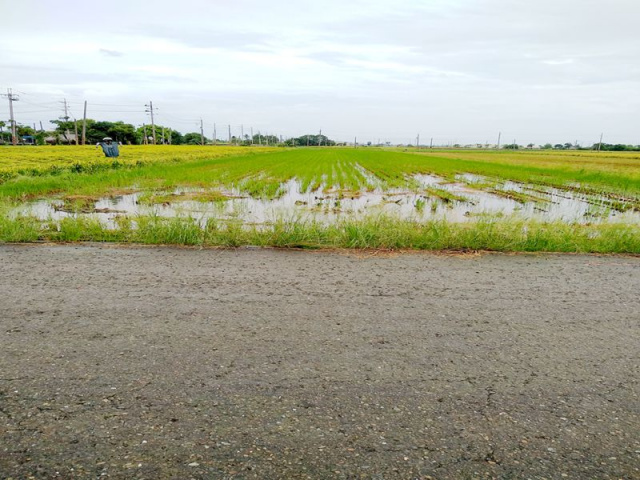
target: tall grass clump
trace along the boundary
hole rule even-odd
[[[25,217],[10,218],[4,215],[0,215],[0,243],[14,243],[35,242],[40,240],[43,226],[39,220],[31,216]]]
[[[235,247],[249,245],[295,248],[317,248],[447,250],[485,250],[505,252],[538,252],[623,253],[640,254],[640,226],[625,224],[568,224],[560,222],[545,223],[515,219],[499,220],[484,220],[466,223],[449,223],[443,219],[420,223],[383,216],[370,217],[360,220],[345,220],[329,225],[313,221],[295,222],[277,221],[269,225],[244,225],[239,222],[209,220],[203,227],[196,218],[176,217],[142,216],[117,221],[115,225],[106,226],[97,219],[90,217],[66,218],[58,222],[40,222],[30,217],[9,218],[3,215],[0,219],[0,242],[31,242],[39,240],[74,242],[86,241]]]

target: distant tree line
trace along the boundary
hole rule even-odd
[[[584,150],[617,151],[640,151],[640,145],[613,144],[601,143],[596,143],[589,147],[581,147],[569,142],[562,144],[553,144],[548,143],[544,145],[540,145],[540,149],[546,149],[567,150],[571,149]]]
[[[640,145],[610,144],[603,143],[601,144],[597,143],[587,147],[582,147],[569,142],[562,144],[553,144],[549,143],[537,146],[539,149],[548,150],[589,150],[612,151],[640,151]],[[515,143],[513,144],[506,144],[502,145],[501,149],[515,150],[523,148],[530,149],[535,148],[534,144],[529,144],[525,147]]]
[[[152,143],[152,131],[151,126],[139,127],[120,121],[114,122],[86,119],[86,144],[94,144],[109,136],[115,141],[125,144],[137,144]],[[56,128],[47,131],[37,130],[29,126],[16,124],[16,133],[19,138],[28,137],[34,140],[34,143],[42,145],[47,143],[60,144],[73,144],[81,142],[82,134],[82,121],[51,120]],[[163,129],[163,125],[156,125],[156,143],[160,144],[165,143],[180,144],[184,143],[184,137],[181,133],[167,127]],[[11,142],[11,132],[6,122],[0,122],[0,139],[5,142]]]
[[[156,144],[167,144],[180,145],[187,144],[196,145],[217,143],[239,145],[292,146],[331,146],[342,145],[324,135],[305,135],[284,140],[274,135],[264,135],[260,133],[254,135],[234,136],[225,140],[208,138],[199,132],[191,132],[184,134],[170,128],[156,125]],[[150,125],[136,127],[132,124],[120,121],[112,122],[86,119],[86,144],[94,144],[109,136],[115,141],[125,144],[153,144],[153,133]],[[51,120],[55,126],[54,130],[45,131],[37,130],[29,126],[17,124],[16,131],[18,138],[30,137],[35,144],[58,143],[67,144],[76,142],[75,132],[77,128],[79,142],[82,135],[82,121]],[[581,147],[569,142],[553,144],[549,143],[537,146],[541,149],[570,150],[631,151],[640,151],[640,145],[596,143],[588,147]],[[11,143],[10,122],[0,121],[0,142]],[[531,149],[535,147],[533,143],[523,146],[514,143],[502,145],[503,149],[517,150],[522,148]],[[457,143],[453,148],[463,148]]]
[[[223,144],[243,145],[288,146],[335,146],[336,142],[323,135],[306,135],[281,141],[282,139],[274,135],[264,135],[260,133],[253,135],[233,136],[224,140],[208,138],[199,132],[191,132],[184,134],[170,128],[159,125],[155,125],[155,143],[179,145],[189,144],[194,145],[218,143]],[[150,125],[136,127],[132,124],[120,121],[112,122],[86,119],[86,144],[95,144],[107,136],[123,144],[153,144],[153,131]],[[82,121],[51,120],[55,126],[54,130],[43,131],[24,125],[16,124],[16,133],[19,138],[28,137],[30,142],[19,142],[43,145],[48,143],[57,144],[73,144],[81,142],[82,134]],[[11,134],[9,123],[0,121],[0,142],[11,143]]]
[[[592,148],[593,150],[610,151],[640,151],[640,145],[635,145],[615,144],[611,144],[604,143],[600,144],[594,144]]]

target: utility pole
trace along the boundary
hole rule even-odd
[[[150,113],[152,129],[152,135],[153,143],[155,146],[156,142],[156,133],[154,119],[154,111],[152,101],[149,101],[149,104],[145,105],[145,106],[149,108],[145,110],[146,112]]]
[[[63,99],[64,109],[64,117],[62,117],[66,123],[69,119],[68,110],[68,105],[66,99],[66,98]],[[69,129],[67,128],[65,132],[65,136],[67,140],[67,141],[70,145],[69,134]],[[77,137],[76,140],[77,142]]]
[[[497,144],[497,148],[499,151],[500,147],[501,133],[502,132],[499,132]]]
[[[215,146],[217,143],[217,137],[216,124],[214,123],[213,138],[213,142]]]
[[[148,138],[147,133],[146,124],[143,124],[143,130],[144,136],[143,143],[144,145],[148,145]]]
[[[418,134],[417,136],[416,145],[419,150],[420,148],[420,135]]]
[[[154,114],[152,102],[150,101],[149,103],[150,107],[150,111],[152,127],[152,131],[153,143],[155,146],[157,142],[156,138],[156,134],[154,118]]]
[[[42,121],[39,122],[40,126],[40,129],[41,133],[44,133],[43,124],[42,126]]]
[[[10,87],[7,90],[7,97],[9,100],[9,114],[11,117],[11,142],[14,146],[18,144],[18,137],[16,134],[16,121],[13,117],[13,102],[18,102],[18,97],[12,93]]]
[[[251,145],[255,144],[254,143],[253,127],[251,127]]]
[[[83,118],[82,133],[82,145],[86,145],[86,127],[87,107],[87,102],[85,99],[84,104]]]
[[[430,149],[434,148],[433,147],[433,137],[431,137],[430,142]]]
[[[78,128],[77,121],[74,116],[74,132],[75,136],[74,141],[76,146],[80,145],[78,132]],[[65,97],[64,102],[64,106],[65,116],[63,117],[67,123],[69,121],[68,106],[67,102]],[[70,144],[69,135],[69,131],[67,128],[66,132],[67,136],[67,140],[69,140],[69,144]]]
[[[357,137],[354,137],[354,148],[357,148]]]
[[[319,133],[318,146],[321,146],[322,142],[322,130],[320,129]]]
[[[243,144],[244,140],[244,131],[243,124],[241,124],[241,141]]]
[[[228,142],[230,146],[231,144],[231,134],[230,123],[228,126]]]
[[[201,145],[204,146],[204,140],[203,125],[203,121],[201,117],[200,121],[201,139]]]

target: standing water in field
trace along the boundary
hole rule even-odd
[[[350,191],[322,185],[314,190],[310,187],[303,189],[300,182],[294,178],[278,186],[274,198],[268,199],[252,197],[239,186],[228,191],[178,188],[171,191],[139,192],[96,199],[71,197],[42,200],[24,204],[12,211],[13,216],[33,215],[42,220],[91,215],[111,226],[118,216],[192,217],[204,224],[209,219],[253,225],[268,224],[277,221],[301,222],[312,221],[328,224],[344,219],[360,219],[368,216],[383,215],[417,222],[439,219],[455,222],[463,222],[516,215],[522,218],[544,221],[563,221],[569,223],[618,222],[640,223],[640,213],[632,210],[622,213],[607,199],[554,188],[499,181],[468,174],[458,175],[453,182],[431,175],[420,175],[408,177],[411,189],[382,189],[374,176],[366,177],[369,190]]]

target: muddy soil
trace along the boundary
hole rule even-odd
[[[98,246],[3,246],[0,254],[0,478],[90,478],[149,479],[286,478],[463,479],[467,478],[598,479],[640,478],[640,327],[640,257],[559,255],[503,255],[455,256],[420,254],[390,256],[250,249],[216,250]]]

